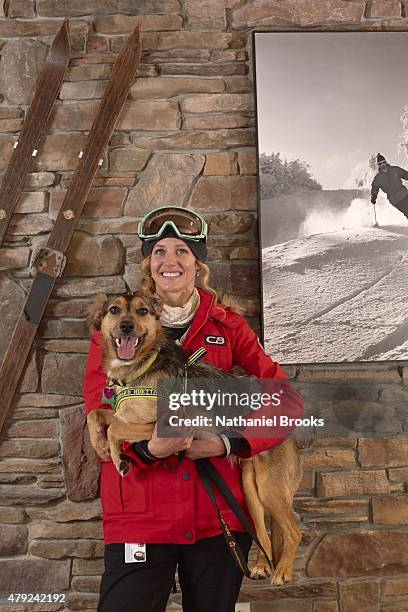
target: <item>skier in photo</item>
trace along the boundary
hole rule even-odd
[[[398,166],[391,166],[379,152],[376,159],[378,168],[378,172],[372,181],[371,192],[371,203],[375,205],[380,188],[386,194],[390,203],[408,218],[408,190],[401,180],[408,180],[408,171]]]

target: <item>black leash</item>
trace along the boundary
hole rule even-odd
[[[194,462],[203,485],[208,495],[216,510],[221,525],[228,549],[233,558],[236,565],[247,577],[253,579],[242,551],[227,524],[218,506],[214,493],[212,485],[214,483],[241,523],[263,553],[271,570],[273,571],[272,563],[243,511],[227,484],[209,459],[199,459]]]

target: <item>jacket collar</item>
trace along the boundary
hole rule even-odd
[[[215,295],[200,288],[198,289],[200,296],[200,305],[197,311],[194,319],[183,344],[183,348],[187,348],[191,341],[194,337],[205,324],[213,313],[215,303],[216,299]]]

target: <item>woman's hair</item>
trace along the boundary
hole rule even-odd
[[[150,255],[141,261],[140,268],[143,276],[141,281],[140,288],[142,293],[149,297],[153,297],[155,294],[155,284],[151,275],[150,263],[151,259]],[[216,296],[218,301],[218,296],[216,290],[212,288],[209,284],[210,271],[208,266],[203,262],[197,259],[197,263],[200,273],[199,280],[200,278],[200,287]]]

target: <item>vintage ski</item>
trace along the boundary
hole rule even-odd
[[[31,159],[36,156],[38,145],[47,128],[48,122],[65,75],[69,60],[70,48],[69,39],[68,20],[65,19],[53,42],[39,78],[35,93],[25,119],[18,140],[14,146],[14,150],[4,175],[0,189],[0,245],[1,245],[20,195],[30,166]]]
[[[20,379],[36,333],[57,277],[61,276],[65,265],[65,254],[79,219],[97,170],[109,141],[111,134],[135,76],[141,53],[140,27],[137,27],[127,40],[118,57],[113,68],[112,75],[91,128],[84,149],[79,155],[78,163],[46,247],[40,251],[34,264],[37,271],[21,314],[18,320],[0,371],[0,432],[3,425]]]

